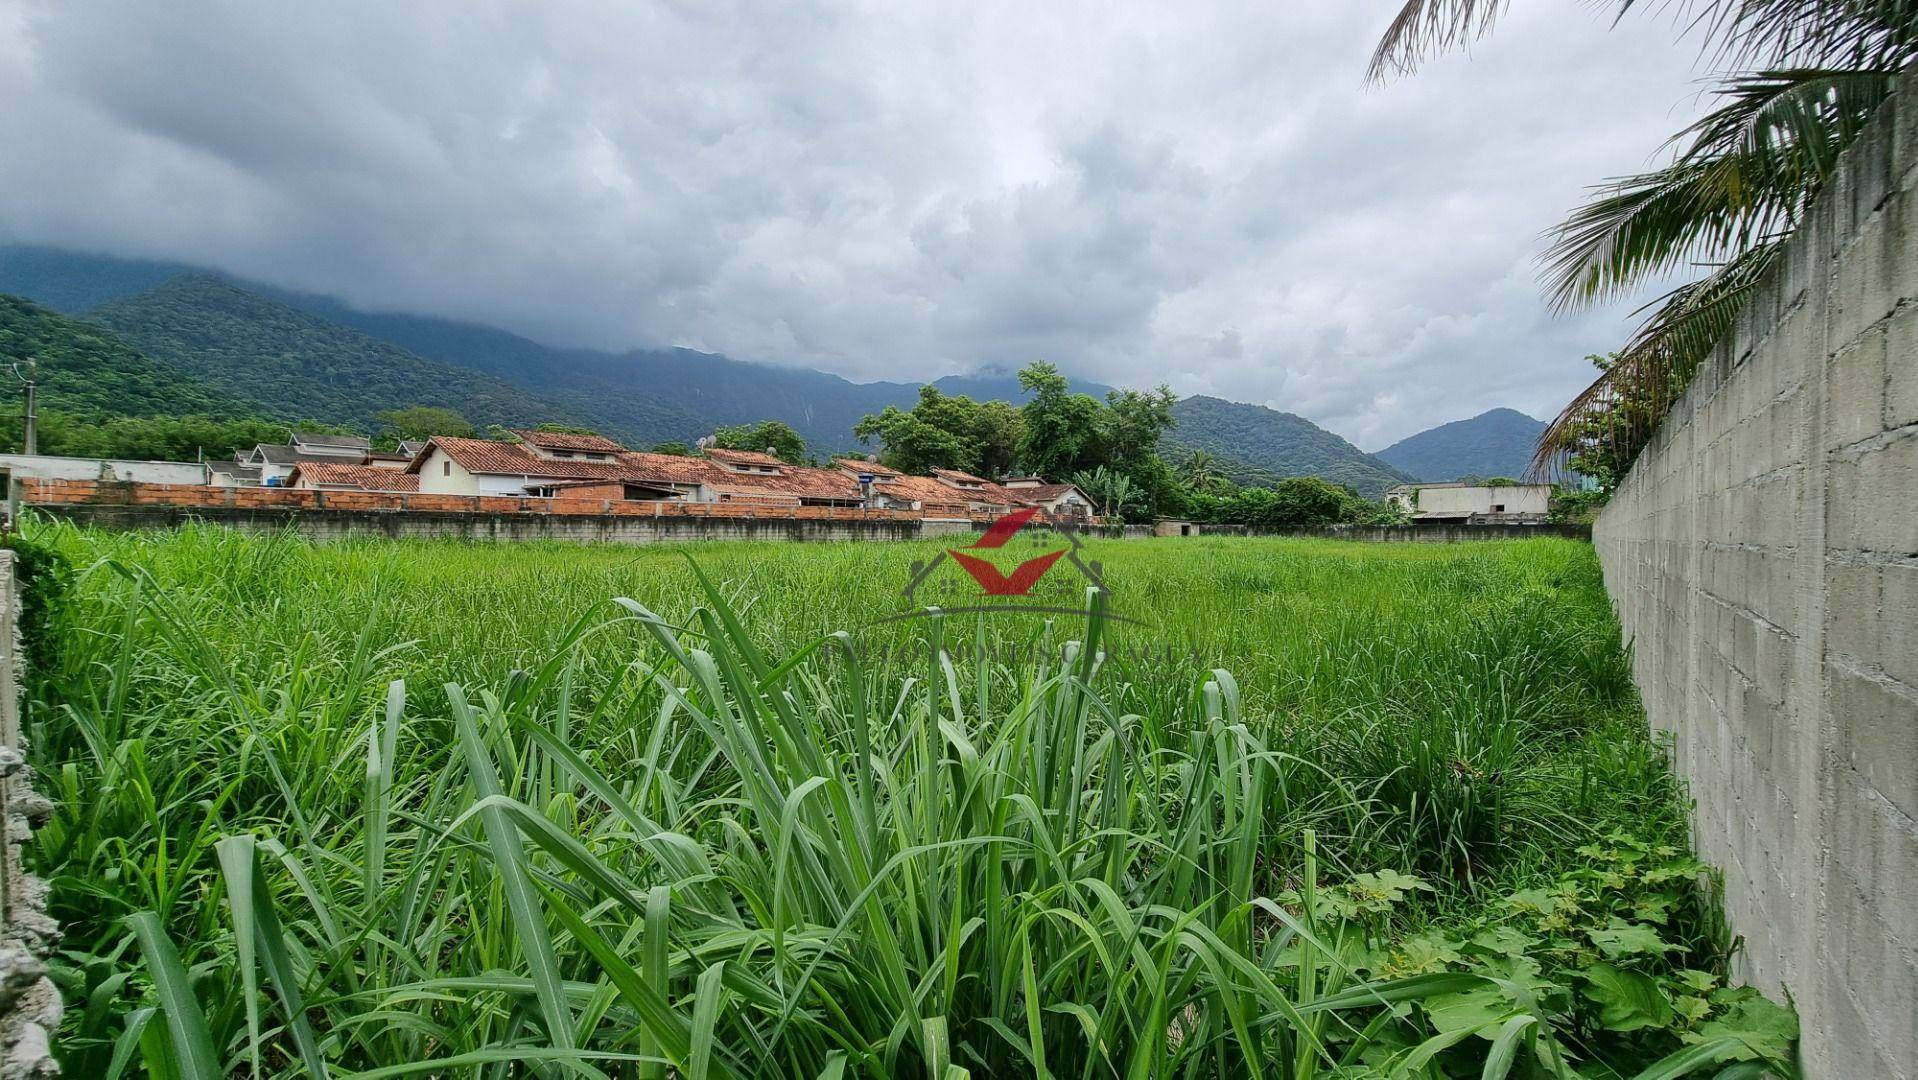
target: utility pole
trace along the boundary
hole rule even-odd
[[[23,450],[25,454],[32,455],[37,453],[37,423],[36,394],[37,362],[32,359],[11,363],[11,372],[25,385]],[[24,362],[25,374],[21,369]]]
[[[37,363],[29,358],[26,362],[26,374],[22,377],[25,384],[24,451],[28,455],[37,455],[37,430],[36,387]]]

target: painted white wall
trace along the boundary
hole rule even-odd
[[[24,479],[113,480],[152,483],[201,485],[209,482],[208,469],[204,463],[118,460],[44,455],[0,454],[0,468],[8,471],[11,476]]]
[[[434,446],[421,463],[419,491],[426,494],[473,495],[481,493],[473,475],[443,452],[439,447]]]
[[[1423,487],[1419,489],[1416,511],[1421,514],[1463,515],[1493,513],[1492,506],[1500,505],[1504,514],[1544,514],[1548,512],[1551,487],[1547,485],[1518,485],[1495,487]]]

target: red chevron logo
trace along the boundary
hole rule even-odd
[[[1067,550],[1061,549],[1023,562],[1007,576],[989,561],[949,548],[947,553],[991,596],[1025,596],[1037,582]],[[1002,547],[1040,511],[1035,507],[1007,514],[996,520],[970,549],[996,549]]]

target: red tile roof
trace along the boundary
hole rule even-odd
[[[618,460],[627,475],[635,479],[684,485],[726,483],[736,482],[738,476],[703,458],[632,451],[619,454]]]
[[[1074,484],[1041,484],[1027,486],[1007,487],[1003,489],[1008,496],[1019,501],[1035,504],[1052,502],[1069,493],[1077,490]]]
[[[877,477],[887,477],[904,475],[899,471],[879,463],[859,458],[841,458],[834,461],[837,466],[854,474],[871,474]]]
[[[875,482],[875,489],[880,493],[896,500],[921,503],[927,508],[962,508],[977,504],[993,507],[1010,507],[1017,504],[1014,496],[995,485],[989,484],[977,489],[961,489],[931,478],[903,474]]]
[[[705,485],[741,499],[754,495],[787,505],[796,498],[858,503],[861,497],[857,481],[840,470],[784,465],[778,474],[736,473],[710,459],[631,451],[619,452],[613,461],[557,460],[542,459],[517,444],[436,436],[430,443],[471,473],[568,481],[614,480],[686,486]],[[417,473],[430,449],[416,458],[408,471]]]
[[[419,475],[388,468],[355,464],[314,462],[301,462],[288,477],[292,486],[332,487],[345,487],[371,491],[417,492],[419,485]]]
[[[982,478],[957,470],[935,468],[930,471],[935,478],[963,484],[986,485],[990,483]]]
[[[595,435],[542,431],[534,429],[513,429],[512,433],[528,444],[547,450],[562,450],[616,454],[626,451],[622,445],[603,436]]]
[[[809,499],[826,499],[843,502],[858,502],[862,496],[856,479],[838,470],[788,465],[780,474],[728,474],[723,483],[734,486],[752,488]]]
[[[619,479],[625,474],[623,469],[617,462],[555,461],[540,458],[518,444],[475,439],[434,436],[408,468],[408,472],[417,472],[426,457],[437,449],[469,472],[486,475],[520,476],[557,479]]]
[[[760,452],[709,448],[705,453],[712,459],[723,463],[788,468],[792,466],[773,455]]]

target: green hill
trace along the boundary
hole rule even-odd
[[[1277,479],[1310,475],[1351,487],[1364,495],[1376,497],[1389,486],[1412,479],[1387,463],[1300,416],[1254,405],[1231,402],[1209,396],[1196,396],[1179,401],[1172,411],[1179,425],[1166,440],[1168,456],[1175,461],[1186,449],[1201,449],[1226,461],[1226,473],[1238,482],[1268,484]]]
[[[553,399],[487,374],[429,359],[242,289],[212,275],[177,276],[148,291],[108,302],[90,312],[88,319],[172,367],[194,376],[211,391],[245,411],[281,419],[309,418],[371,430],[380,411],[412,405],[434,405],[456,409],[478,425],[580,421],[577,415]]]
[[[1413,435],[1378,452],[1377,456],[1417,479],[1432,482],[1454,481],[1469,475],[1484,478],[1497,476],[1520,477],[1526,473],[1545,423],[1515,410],[1499,407],[1467,420],[1454,421]]]
[[[36,361],[40,411],[92,417],[230,413],[229,403],[181,370],[147,356],[102,327],[65,316],[31,301],[0,293],[0,366],[31,359]],[[9,412],[18,410],[18,381],[0,367],[0,397]]]

